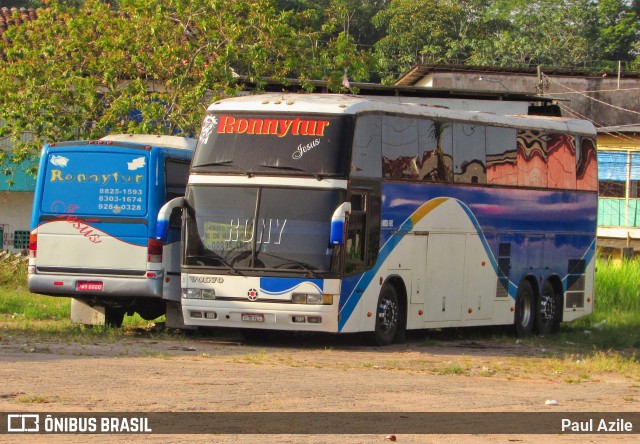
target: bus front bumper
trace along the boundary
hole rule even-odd
[[[338,309],[337,304],[331,305],[273,304],[273,308],[267,307],[263,304],[249,302],[217,301],[213,307],[210,302],[199,299],[188,299],[182,298],[182,312],[185,325],[196,326],[253,329],[265,329],[272,330],[322,332],[338,333]]]

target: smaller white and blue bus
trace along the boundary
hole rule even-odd
[[[173,136],[131,135],[112,135],[96,141],[75,141],[47,144],[42,149],[33,206],[29,250],[28,287],[31,292],[46,295],[68,297],[104,314],[104,322],[110,325],[120,325],[125,314],[136,312],[146,319],[154,319],[165,313],[167,301],[180,301],[180,216],[172,218],[166,242],[157,242],[155,230],[159,210],[165,202],[184,194],[195,143],[195,139]]]

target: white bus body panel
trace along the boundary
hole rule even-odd
[[[28,278],[29,291],[36,293],[70,296],[104,296],[127,297],[136,296],[162,298],[165,293],[178,300],[180,292],[178,275],[179,247],[177,243],[172,247],[173,253],[166,254],[167,260],[171,260],[175,269],[175,277],[172,282],[166,282],[164,275],[164,263],[147,263],[148,253],[147,247],[128,243],[117,239],[94,227],[85,228],[85,234],[92,233],[87,236],[79,232],[73,221],[62,220],[44,223],[32,232],[38,236],[38,244],[37,257],[29,259],[30,272]],[[101,291],[78,291],[77,284],[81,281],[102,282]],[[146,272],[151,272],[155,275],[149,278]]]
[[[400,277],[404,283],[407,293],[408,308],[407,313],[407,329],[437,328],[494,324],[513,324],[514,315],[513,311],[514,303],[510,296],[496,299],[497,263],[487,246],[482,234],[477,231],[476,226],[462,206],[463,204],[455,199],[443,198],[426,203],[408,219],[414,219],[412,230],[403,237],[383,261],[375,277],[365,290],[356,308],[341,332],[372,331],[375,325],[376,306],[381,288],[380,282],[395,277]]]
[[[72,221],[61,220],[42,224],[37,228],[38,242],[38,254],[36,260],[37,266],[74,267],[86,269],[113,269],[116,264],[121,270],[146,270],[147,254],[147,247],[127,243],[119,240],[96,228],[89,226],[86,232],[91,234],[86,236],[79,232]],[[94,236],[94,242],[89,237]],[[82,221],[83,226],[88,225]]]

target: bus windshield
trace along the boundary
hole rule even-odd
[[[329,244],[331,216],[338,205],[344,201],[344,191],[334,190],[265,188],[257,187],[221,187],[191,186],[188,190],[187,197],[189,204],[187,212],[185,243],[186,255],[184,262],[186,266],[216,267],[228,269],[234,272],[238,270],[265,269],[319,273],[331,270],[331,256],[328,248]]]
[[[346,177],[348,154],[351,141],[345,139],[345,134],[350,134],[351,118],[346,116],[321,116],[317,115],[297,116],[287,116],[234,113],[207,114],[204,121],[192,167],[196,173],[204,170],[219,173],[245,174],[294,175],[322,177]]]

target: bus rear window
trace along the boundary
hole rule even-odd
[[[144,216],[147,211],[148,156],[146,152],[138,153],[72,152],[49,153],[45,170],[39,173],[45,175],[42,193],[41,211],[46,214],[76,214],[106,216]]]

